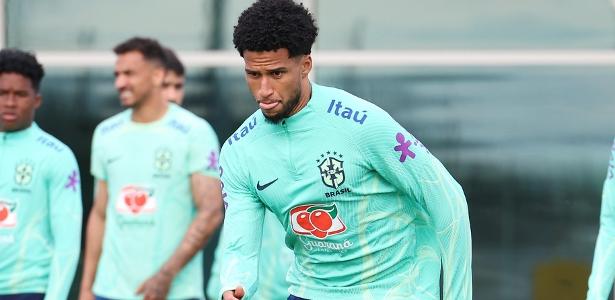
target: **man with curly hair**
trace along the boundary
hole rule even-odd
[[[45,71],[32,54],[16,49],[2,49],[0,53],[0,263],[0,300],[66,299],[68,295],[78,262],[81,238],[82,208],[79,169],[73,152],[63,143],[40,128],[34,121],[35,110],[42,104],[42,98],[38,90]]]
[[[471,234],[466,200],[462,189],[440,162],[414,137],[379,107],[339,89],[319,85],[310,81],[308,75],[312,68],[311,49],[318,31],[311,14],[302,6],[290,0],[259,0],[242,13],[234,30],[233,43],[243,59],[247,84],[260,109],[250,116],[224,144],[220,164],[226,210],[221,245],[223,249],[219,297],[225,300],[250,299],[258,288],[259,248],[265,211],[270,210],[285,228],[285,243],[296,255],[288,274],[290,299],[436,299],[463,300],[472,298],[471,259]],[[440,274],[443,279],[441,293],[439,283]]]
[[[209,123],[166,99],[161,91],[165,72],[163,49],[156,40],[140,37],[134,37],[116,46],[115,85],[122,105],[127,109],[103,121],[95,130],[92,142],[91,172],[95,179],[95,197],[88,221],[87,236],[81,292],[81,300],[102,299],[203,299],[202,247],[217,228],[222,220],[222,205],[218,165],[218,138]]]

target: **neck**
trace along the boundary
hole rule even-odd
[[[289,113],[289,117],[297,113],[306,106],[310,99],[311,99],[312,91],[312,87],[309,80],[308,81],[307,79],[302,81],[301,88],[301,93],[299,101],[295,108]]]
[[[147,100],[140,104],[133,107],[132,115],[131,117],[132,121],[140,123],[147,123],[156,121],[160,119],[164,116],[168,109],[168,101],[164,100],[161,93],[154,91]]]

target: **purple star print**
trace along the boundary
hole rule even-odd
[[[404,136],[401,132],[398,132],[396,136],[396,140],[400,144],[396,146],[395,145],[394,150],[401,153],[399,160],[399,161],[403,163],[406,159],[408,156],[413,159],[415,158],[416,154],[409,149],[412,143],[409,139],[407,142]]]
[[[64,188],[68,189],[72,189],[74,193],[77,189],[77,185],[78,185],[80,181],[79,182],[78,174],[76,170],[75,169],[69,177],[68,176],[68,181]]]
[[[214,170],[218,169],[218,157],[216,152],[212,150],[208,158],[209,161],[207,169]]]

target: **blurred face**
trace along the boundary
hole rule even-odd
[[[115,86],[118,92],[122,106],[136,108],[141,106],[147,102],[155,93],[160,91],[164,74],[164,70],[159,66],[146,60],[140,52],[136,51],[131,51],[126,53],[118,55],[115,67]]]
[[[21,130],[30,126],[34,118],[34,113],[41,103],[41,96],[35,91],[29,78],[16,73],[2,73],[0,76],[0,131],[4,131],[8,132]]]
[[[164,98],[179,105],[181,105],[183,101],[184,93],[184,86],[185,78],[172,71],[167,71],[162,85],[163,89]]]
[[[245,50],[243,55],[245,66],[246,80],[250,90],[265,117],[275,122],[292,115],[304,107],[309,99],[309,82],[307,76],[311,68],[311,57],[308,55],[301,55],[293,58],[289,58],[289,54],[287,49],[279,49],[275,51],[254,52]]]

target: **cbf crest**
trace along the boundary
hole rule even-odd
[[[27,162],[21,162],[16,165],[14,180],[15,178],[15,183],[20,186],[25,186],[29,184],[32,180],[33,176],[33,172],[34,170],[32,164],[31,164]]]
[[[160,172],[164,172],[168,171],[171,167],[172,163],[172,153],[169,149],[165,148],[158,148],[155,153],[154,166],[156,170]]]
[[[317,159],[318,167],[320,171],[322,182],[327,186],[336,189],[345,182],[345,176],[343,163],[343,155],[335,151],[334,152],[328,151],[325,153],[320,155],[320,159]]]

